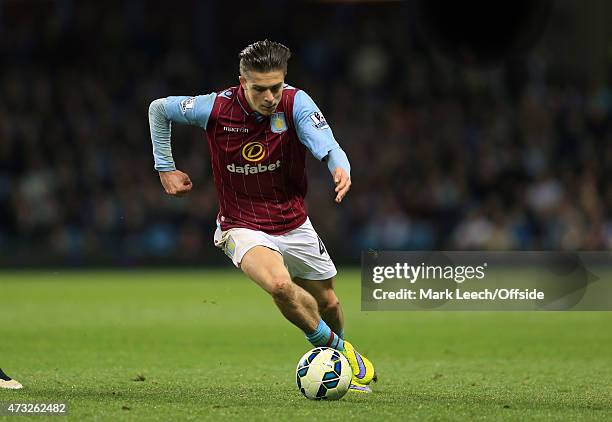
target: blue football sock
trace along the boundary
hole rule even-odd
[[[315,331],[309,334],[306,334],[306,337],[311,344],[316,347],[330,347],[340,351],[344,351],[344,342],[342,338],[333,332],[327,324],[321,319]]]
[[[338,334],[339,337],[344,340],[345,336],[344,335],[344,329],[340,329],[337,334]]]

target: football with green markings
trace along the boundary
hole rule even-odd
[[[296,370],[296,380],[299,391],[306,397],[313,400],[337,400],[343,397],[349,389],[352,377],[352,372],[348,360],[339,352],[331,348],[323,347],[318,347],[309,351],[300,358]]]

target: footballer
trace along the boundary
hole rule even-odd
[[[188,175],[176,168],[171,151],[171,122],[196,126],[205,132],[210,151],[213,176],[219,204],[214,242],[248,277],[269,293],[285,318],[302,330],[312,345],[331,347],[343,353],[350,363],[353,374],[352,391],[371,392],[369,384],[377,379],[373,364],[344,339],[342,307],[334,290],[334,277],[337,272],[328,252],[308,217],[304,203],[307,190],[305,159],[307,150],[318,160],[326,163],[335,184],[335,202],[341,203],[351,185],[349,161],[333,134],[321,111],[306,92],[285,83],[290,50],[280,43],[264,40],[248,45],[239,55],[239,85],[206,95],[188,96],[171,96],[154,100],[149,106],[149,119],[155,167],[167,194],[175,196],[186,194],[193,188]]]

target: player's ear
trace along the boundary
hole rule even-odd
[[[246,79],[243,75],[239,75],[239,82],[243,89],[246,89]]]

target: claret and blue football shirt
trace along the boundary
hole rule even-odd
[[[271,116],[264,116],[251,110],[241,86],[234,87],[215,93],[193,97],[173,96],[154,101],[150,108],[151,132],[156,170],[169,171],[175,169],[170,146],[170,127],[167,121],[198,126],[204,130],[209,144],[213,175],[219,202],[218,220],[222,230],[238,227],[260,230],[270,234],[282,234],[301,226],[307,217],[304,201],[307,190],[305,155],[307,149],[320,161],[331,152],[339,152],[345,157],[322,113],[307,93],[285,84],[279,105]],[[157,114],[164,113],[166,121],[160,122]]]

